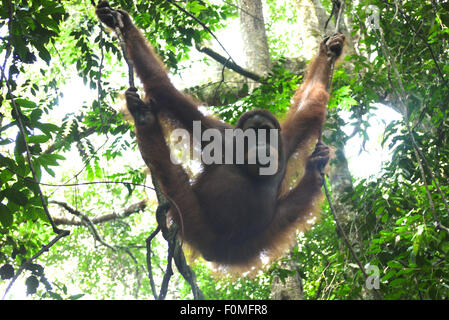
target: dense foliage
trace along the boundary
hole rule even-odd
[[[25,297],[62,299],[131,297],[146,299],[153,297],[147,270],[145,239],[156,227],[154,214],[157,204],[135,144],[132,127],[117,110],[122,101],[119,94],[125,90],[127,76],[117,39],[97,22],[91,1],[2,0],[0,7],[0,64],[1,70],[0,119],[0,289],[2,293],[13,283],[9,298]],[[368,137],[369,119],[380,103],[399,112],[401,120],[388,122],[379,139],[382,147],[391,153],[391,159],[373,176],[361,179],[353,178],[351,187],[334,200],[344,208],[344,226],[355,253],[367,270],[374,270],[380,278],[380,293],[384,299],[449,299],[449,201],[449,56],[449,1],[387,0],[346,2],[345,16],[352,37],[351,50],[335,73],[326,139],[341,150],[354,140],[342,129],[349,124],[363,141],[379,137]],[[323,219],[308,232],[299,236],[298,245],[288,258],[267,268],[254,277],[216,277],[205,262],[198,260],[193,266],[199,286],[207,299],[268,299],[273,278],[283,279],[296,273],[302,277],[305,299],[368,299],[377,297],[367,285],[367,279],[338,232],[328,206],[323,205]],[[213,40],[211,33],[220,31],[237,16],[236,5],[228,1],[196,0],[178,3],[191,15],[187,15],[169,1],[155,0],[117,0],[110,3],[128,11],[164,60],[174,77],[180,77],[190,67],[207,69],[210,60],[192,62],[194,45]],[[294,45],[288,37],[276,37],[275,22],[296,17],[293,5],[280,1],[268,0],[266,5],[271,27],[268,36],[274,63],[272,73],[249,95],[247,84],[231,92],[220,82],[211,84],[220,103],[211,110],[232,123],[247,109],[264,107],[280,116],[287,110],[291,96],[301,76],[286,70],[284,57]],[[153,274],[158,286],[165,271],[168,244],[158,236],[152,243]],[[169,298],[192,298],[190,287],[176,271],[169,288]],[[379,28],[366,24],[374,12],[379,12]],[[342,119],[342,111],[351,116],[347,124]],[[322,1],[329,13],[332,1]],[[286,269],[283,262],[296,267]],[[71,230],[68,236],[60,230]]]

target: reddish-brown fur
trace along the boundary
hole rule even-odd
[[[292,105],[285,121],[281,125],[281,150],[284,160],[280,161],[281,169],[274,177],[260,179],[249,175],[236,165],[207,165],[192,185],[189,181],[189,177],[181,166],[170,162],[170,151],[166,143],[160,120],[150,114],[145,121],[135,121],[138,144],[143,158],[158,179],[165,193],[175,205],[169,212],[174,221],[183,225],[183,240],[209,260],[219,264],[238,268],[258,264],[261,252],[271,257],[278,256],[293,242],[296,230],[304,228],[307,221],[317,213],[321,198],[321,177],[317,166],[328,161],[328,150],[324,147],[318,148],[306,162],[303,176],[295,187],[281,193],[281,183],[285,178],[286,161],[297,151],[309,148],[318,139],[325,117],[328,98],[327,88],[331,69],[331,59],[340,55],[344,39],[343,34],[322,42],[318,57],[311,63],[306,80],[294,96]],[[192,132],[192,121],[201,120],[202,129],[213,128],[224,129],[233,127],[217,120],[203,115],[192,100],[174,88],[158,58],[125,12],[115,10],[121,14],[124,24],[122,29],[130,57],[144,86],[147,102],[153,99],[163,114],[176,120],[182,126]],[[105,1],[96,9],[100,19],[108,25],[113,26],[111,16],[114,12]]]

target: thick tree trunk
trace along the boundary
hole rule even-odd
[[[329,13],[322,7],[321,0],[294,0],[295,5],[298,9],[298,35],[299,39],[303,45],[303,57],[307,59],[313,58],[317,51],[320,43],[325,35],[332,35],[335,30],[335,26],[333,18],[329,21],[326,30],[324,28],[329,17]],[[350,39],[351,32],[349,31],[345,20],[350,15],[343,13],[339,26],[339,31],[344,34],[345,34],[346,38],[345,52],[349,52],[353,47],[352,42]]]
[[[325,23],[327,14],[325,10],[322,8],[321,3],[313,3],[317,1],[309,0],[293,0],[298,10],[298,37],[302,44],[302,54],[304,58],[311,59],[316,53],[322,38],[323,31],[323,27]]]
[[[261,0],[239,0],[239,13],[242,37],[244,44],[245,60],[245,65],[247,69],[261,75],[266,75],[270,70],[271,64],[263,13],[263,9]]]

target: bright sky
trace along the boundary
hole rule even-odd
[[[383,163],[391,159],[391,153],[386,149],[382,148],[381,143],[385,127],[392,121],[401,119],[401,115],[392,109],[381,104],[376,104],[377,110],[375,111],[373,116],[369,119],[370,127],[367,131],[370,140],[365,143],[365,150],[361,150],[363,139],[357,135],[352,138],[346,143],[345,152],[348,162],[349,168],[354,178],[367,178],[378,173]],[[346,134],[351,134],[353,130],[353,127],[349,125],[343,128]],[[339,113],[344,119],[348,117],[344,112]],[[384,146],[388,146],[387,142]]]

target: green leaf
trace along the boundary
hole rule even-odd
[[[0,186],[4,184],[10,180],[13,176],[14,175],[11,171],[7,170],[2,170],[4,171],[0,172]]]
[[[77,300],[84,296],[84,294],[74,294],[76,295],[72,295],[67,299],[72,300]]]
[[[23,134],[22,136],[21,132],[18,132],[16,138],[16,145],[14,151],[15,155],[17,156],[22,154],[26,149],[25,144],[23,138]]]
[[[27,294],[30,295],[36,293],[39,283],[38,279],[33,275],[31,275],[31,276],[27,278],[25,282],[27,289]]]
[[[43,143],[47,142],[50,138],[50,136],[44,135],[38,135],[34,136],[29,136],[28,138],[28,142],[31,143]]]
[[[34,62],[35,59],[30,58],[30,52],[25,43],[19,35],[12,35],[11,37],[11,41],[13,45],[15,51],[19,56],[20,60],[27,63]]]
[[[419,224],[418,229],[413,238],[413,251],[412,251],[414,256],[417,256],[419,251],[421,242],[422,236],[425,226],[424,225],[420,225]]]
[[[9,158],[5,157],[1,154],[0,155],[0,166],[3,167],[8,167],[12,169],[16,168],[15,167],[15,161]]]
[[[441,20],[443,23],[444,25],[445,23],[446,27],[449,27],[449,14],[445,13],[447,14],[441,14],[440,16]]]
[[[402,269],[403,267],[403,266],[400,262],[393,260],[392,261],[388,261],[387,264],[390,267],[394,269]]]
[[[4,264],[0,269],[0,276],[2,280],[6,280],[12,278],[14,275],[14,269],[12,265],[10,264]]]
[[[45,213],[44,209],[41,207],[32,206],[28,211],[28,215],[29,215],[31,219],[38,219],[42,220],[46,222],[49,222],[47,215]]]
[[[202,12],[201,11],[208,9],[206,7],[202,5],[198,2],[197,1],[193,1],[191,2],[187,2],[187,4],[186,9],[191,13],[194,15],[198,15]]]
[[[7,139],[0,139],[0,145],[6,145],[12,143],[13,140],[9,138],[5,138]]]
[[[21,206],[25,206],[27,204],[28,200],[28,198],[26,194],[25,193],[14,188],[9,188],[11,189],[7,189],[3,190],[3,192],[8,200],[9,200]]]
[[[47,166],[43,166],[44,168],[47,172],[48,173],[53,177],[57,176],[56,175],[54,171]]]
[[[50,295],[51,299],[52,298],[56,300],[64,300],[62,296],[60,294],[53,292],[52,293],[51,291],[47,293]]]
[[[390,270],[390,272],[389,270],[383,278],[382,276],[382,281],[386,281],[390,279],[392,277],[396,275],[396,271],[392,270]]]
[[[390,282],[390,286],[395,287],[403,286],[401,285],[407,280],[404,278],[398,278]]]
[[[384,207],[381,207],[377,208],[377,209],[375,213],[376,216],[379,216],[383,211],[384,213],[385,208]]]
[[[6,228],[12,225],[13,221],[13,213],[8,207],[1,203],[0,204],[0,223]]]
[[[16,99],[15,100],[16,104],[23,108],[37,108],[37,106],[34,102],[27,99],[24,99],[18,98]]]
[[[57,160],[62,160],[65,158],[61,156],[56,154],[43,154],[39,157],[39,161],[41,165],[46,166],[58,166],[58,164]]]
[[[49,63],[51,59],[51,55],[47,49],[43,46],[42,45],[39,49],[39,57],[45,61],[45,62]]]
[[[49,123],[36,123],[35,126],[37,128],[47,135],[50,135],[50,133],[55,132],[59,132],[60,128],[57,125]]]
[[[42,173],[41,165],[39,159],[35,159],[34,163],[33,161],[34,166],[35,174],[36,172],[36,177],[37,181],[41,181]]]

